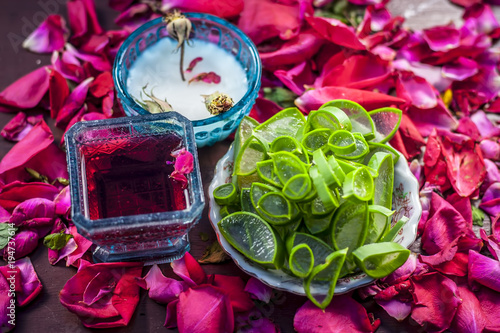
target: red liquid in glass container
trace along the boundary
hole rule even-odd
[[[88,144],[81,148],[85,161],[88,196],[89,216],[92,220],[122,216],[181,210],[186,209],[186,199],[181,184],[168,177],[174,169],[173,164],[175,160],[170,154],[181,147],[181,138],[173,133],[146,137],[142,136],[113,139],[107,141]]]

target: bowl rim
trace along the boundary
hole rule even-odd
[[[214,176],[208,188],[208,197],[209,211],[208,215],[210,223],[215,232],[220,245],[238,267],[246,273],[256,278],[260,281],[272,288],[288,292],[302,296],[306,296],[301,283],[299,288],[290,289],[295,286],[291,281],[303,280],[289,275],[280,270],[273,270],[265,269],[249,263],[251,261],[234,249],[224,238],[221,242],[221,235],[216,220],[217,216],[214,209],[215,201],[213,195],[213,191],[217,185],[221,185],[217,181],[217,175],[222,172],[224,162],[235,159],[230,155],[234,150],[234,142],[222,158],[217,163],[214,172]],[[402,163],[403,168],[399,171],[408,176],[406,180],[413,184],[409,185],[418,190],[410,196],[415,198],[414,203],[415,209],[408,224],[411,235],[411,239],[405,238],[405,248],[410,248],[417,238],[417,228],[422,212],[422,207],[419,198],[419,185],[417,180],[409,168],[406,158],[398,151],[399,159],[397,164]],[[335,290],[336,295],[344,294],[356,289],[373,283],[376,279],[369,277],[364,273],[360,273],[355,275],[351,275],[346,278],[353,277],[356,282],[350,285],[344,285],[337,283]],[[276,275],[274,278],[285,277],[288,279],[277,285],[266,279],[258,275],[259,270],[269,271]],[[325,294],[320,291],[321,286],[312,286],[311,294],[316,295]],[[235,258],[233,253],[225,249],[227,245],[231,249],[239,258]],[[249,265],[256,270],[250,270],[244,265]],[[222,244],[226,243],[226,246]]]
[[[216,123],[232,117],[236,112],[254,99],[255,91],[259,89],[262,72],[262,66],[259,54],[255,45],[247,35],[237,27],[229,22],[223,19],[213,15],[203,13],[185,12],[184,15],[189,18],[193,18],[216,22],[231,29],[249,46],[250,56],[252,60],[256,65],[255,75],[251,75],[251,80],[249,80],[247,90],[244,96],[227,112],[201,120],[192,120],[193,127],[199,127]],[[142,25],[129,35],[122,44],[119,49],[115,58],[113,66],[113,78],[117,92],[118,97],[121,102],[126,104],[139,114],[146,115],[151,114],[142,108],[131,96],[128,92],[121,71],[117,70],[121,63],[125,61],[126,55],[126,51],[137,36],[154,26],[162,24],[166,28],[163,17],[159,17],[148,22]]]

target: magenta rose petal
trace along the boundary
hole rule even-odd
[[[377,304],[381,306],[389,315],[399,321],[403,321],[411,312],[412,307],[411,302],[405,302],[397,299],[387,300],[377,300]]]
[[[500,214],[496,214],[498,215],[492,219],[491,225],[492,235],[498,240],[496,241],[500,241]]]
[[[61,52],[55,51],[52,55],[51,59],[51,63],[54,69],[65,79],[71,80],[75,82],[80,83],[85,77],[84,70],[79,60],[69,53],[65,51]],[[69,95],[69,89],[68,92]]]
[[[357,50],[365,50],[366,48],[358,38],[352,28],[346,25],[337,19],[320,17],[306,17],[307,22],[324,38],[338,45]]]
[[[66,258],[66,266],[68,266],[72,265],[85,254],[92,244],[92,242],[88,240],[79,234],[78,233],[76,227],[73,225],[69,227],[69,231],[72,236],[73,234],[73,239],[77,246],[76,250],[75,250],[68,254]]]
[[[486,332],[500,332],[500,293],[484,287],[476,292],[477,299],[479,300],[479,304],[486,320],[486,324],[485,328]]]
[[[190,61],[190,62],[188,66],[185,71],[187,73],[193,72],[192,71],[197,64],[198,63],[204,59],[201,57],[197,57]]]
[[[307,60],[314,56],[323,44],[324,40],[318,36],[318,34],[310,30],[305,30],[298,35],[282,44],[277,50],[266,52],[261,52],[259,53],[262,63],[266,67],[273,67],[285,65],[295,65]]]
[[[37,248],[38,244],[38,233],[32,230],[22,230],[24,231],[17,232],[13,239],[14,243],[13,249],[14,257],[17,260],[24,257],[32,252]],[[5,261],[8,261],[9,254],[6,246],[3,250],[3,257]]]
[[[261,123],[268,119],[277,113],[282,110],[282,107],[270,100],[262,97],[257,97],[255,103],[252,108],[250,112],[249,116],[255,119]]]
[[[22,292],[17,293],[17,301],[20,306],[24,306],[28,304],[40,293],[42,289],[42,285],[35,271],[30,259],[27,256],[26,258],[20,259],[16,261],[16,265],[19,269],[21,274]]]
[[[109,71],[105,71],[95,78],[95,80],[91,83],[89,87],[89,91],[91,95],[97,98],[102,98],[106,96],[110,91],[114,90],[114,85],[112,75]]]
[[[436,272],[411,277],[411,281],[413,286],[413,297],[415,305],[412,310],[411,317],[422,326],[426,327],[426,330],[430,332],[441,332],[449,328],[457,309],[461,302],[458,292],[458,287],[452,280]]]
[[[33,108],[38,105],[48,90],[49,86],[49,79],[50,73],[48,65],[35,70],[19,79],[0,92],[0,105],[11,107],[26,109]]]
[[[0,191],[0,206],[11,212],[15,209],[15,207],[26,200],[33,198],[45,198],[53,201],[59,192],[59,191],[54,185],[38,182],[26,183],[15,181],[3,187]]]
[[[181,149],[171,153],[171,155],[175,158],[174,169],[176,171],[179,173],[184,174],[188,174],[192,172],[194,167],[194,158],[192,154],[187,150],[184,148]]]
[[[481,139],[481,135],[476,125],[469,117],[466,116],[459,119],[459,123],[457,128],[456,130],[457,132],[465,135],[476,141],[480,141]]]
[[[318,89],[308,90],[305,93],[295,100],[296,105],[304,112],[308,112],[312,110],[316,110],[325,103],[334,99],[346,99],[351,100],[361,105],[368,111],[383,107],[392,106],[400,106],[404,104],[405,100],[396,97],[374,92],[356,89],[340,87],[323,87]]]
[[[481,203],[479,207],[480,208],[485,211],[491,216],[495,216],[500,213],[500,182],[498,182],[490,185],[484,194]]]
[[[416,268],[417,263],[417,259],[415,255],[410,255],[405,263],[393,272],[384,278],[380,279],[380,283],[381,282],[385,284],[392,285],[397,284],[408,279],[412,275]]]
[[[45,21],[40,24],[40,26],[27,37],[22,46],[30,51],[37,53],[51,53],[55,51],[63,49],[66,42],[66,37],[68,33],[65,20],[59,15],[49,15]]]
[[[81,109],[85,101],[90,86],[94,79],[95,78],[88,78],[78,85],[71,93],[66,99],[64,105],[60,110],[57,116],[56,121],[56,125],[64,128],[75,114]]]
[[[493,183],[498,182],[500,182],[500,170],[493,161],[490,160],[485,158],[484,160],[486,169],[486,174],[485,179],[481,187],[481,190],[484,191]]]
[[[141,275],[142,267],[142,263],[102,263],[87,266],[79,270],[65,285],[60,293],[60,301],[69,311],[75,313],[86,327],[93,328],[105,328],[127,326],[139,301],[139,287],[135,281]],[[86,300],[91,299],[90,294],[95,295],[97,299],[89,305],[85,303],[85,293],[89,294]]]
[[[26,114],[24,112],[20,112],[6,124],[2,130],[0,134],[7,140],[16,142],[22,140],[29,132],[34,126],[28,123]]]
[[[55,208],[55,213],[64,217],[68,217],[69,211],[71,207],[71,202],[69,185],[62,189],[54,200]]]
[[[159,303],[166,304],[173,301],[177,299],[180,293],[184,291],[187,287],[186,282],[180,281],[170,278],[164,276],[160,268],[155,264],[150,269],[145,277],[137,279],[137,283],[144,289],[149,290],[149,297],[155,301]]]
[[[275,70],[274,74],[281,82],[295,94],[300,95],[305,92],[306,86],[314,83],[315,76],[312,70],[310,62],[304,61],[296,66],[288,70]]]
[[[463,286],[459,286],[458,289],[460,297],[462,301],[451,324],[450,328],[453,332],[460,333],[482,333],[487,321],[481,307],[481,305],[475,294],[467,288]]]
[[[487,138],[496,137],[500,136],[500,127],[495,125],[487,118],[486,113],[480,110],[470,116],[470,118],[475,124],[479,130],[483,138]]]
[[[408,73],[402,73],[398,79],[396,87],[398,97],[406,99],[410,103],[416,107],[422,109],[427,109],[434,108],[437,104],[437,100],[436,93],[433,87],[424,79],[420,77],[412,75]]]
[[[479,145],[483,156],[485,159],[496,160],[500,160],[500,143],[492,140],[482,140]]]
[[[177,306],[177,324],[180,332],[201,333],[205,333],[232,332],[234,328],[234,316],[229,297],[220,289],[210,285],[203,284],[189,289],[180,294]]]
[[[474,22],[479,33],[484,33],[488,34],[492,32],[500,27],[500,25],[495,16],[489,5],[485,4],[476,4],[473,6],[469,6],[465,11],[463,17],[464,20],[468,20],[473,19]]]
[[[29,199],[23,202],[16,207],[13,212],[10,221],[12,223],[16,226],[22,226],[25,221],[30,220],[36,218],[45,218],[43,217],[51,218],[55,218],[55,205],[53,201],[47,199],[39,198],[32,198],[34,199]]]
[[[213,277],[212,285],[219,288],[225,292],[229,298],[232,307],[234,312],[243,312],[251,310],[254,306],[249,294],[245,290],[245,283],[240,277],[236,276],[231,276],[215,274]]]
[[[263,283],[259,280],[253,277],[249,277],[251,278],[248,280],[244,290],[249,293],[252,298],[257,299],[266,303],[269,303],[273,293],[272,288],[267,285]]]
[[[436,193],[432,193],[431,202],[431,207],[428,219],[422,236],[422,247],[428,254],[435,254],[439,252],[468,230],[468,224],[460,213],[448,202]]]
[[[95,34],[98,35],[103,33],[103,30],[98,22],[97,15],[95,9],[95,3],[91,0],[70,0],[67,4],[69,23],[72,33],[70,40],[72,44],[79,43],[83,40],[84,37]]]
[[[179,302],[178,298],[176,300],[169,302],[166,309],[166,317],[164,325],[167,328],[173,328],[177,327],[177,306]]]
[[[216,15],[220,17],[234,17],[240,14],[243,9],[244,5],[244,0],[225,0],[215,1],[193,0],[161,0],[162,8],[161,6],[162,11],[168,11],[176,8],[182,11],[194,11],[206,13]]]
[[[478,64],[474,60],[467,58],[463,57],[459,57],[454,63],[450,63],[446,64],[442,67],[442,75],[450,79],[459,81],[464,80],[474,75],[478,72]]]
[[[493,235],[489,237],[487,236],[485,230],[480,228],[480,232],[481,238],[484,242],[491,254],[496,260],[500,260],[500,243],[495,241],[495,236]]]
[[[143,24],[159,15],[154,14],[149,4],[143,3],[139,3],[131,6],[124,11],[115,19],[115,23],[119,26],[127,29],[134,30]]]
[[[294,327],[297,332],[301,333],[324,332],[324,333],[331,332],[374,332],[380,324],[380,320],[371,321],[364,307],[353,299],[349,294],[336,296],[335,295],[333,300],[325,310],[321,310],[310,301],[308,301],[297,310],[294,319]]]
[[[192,256],[189,252],[186,252],[184,256],[180,259],[176,260],[171,263],[174,273],[180,277],[191,287],[205,283],[207,282],[207,277],[204,271],[196,260]]]
[[[270,38],[279,36],[282,40],[287,40],[297,35],[300,29],[301,21],[299,14],[300,12],[300,7],[298,2],[286,2],[280,3],[267,0],[258,0],[249,2],[244,5],[242,0],[242,9],[238,23],[238,27],[244,32],[253,40],[255,44],[259,44],[264,41]],[[220,15],[218,12],[216,15]]]
[[[60,110],[63,106],[65,100],[70,93],[70,91],[66,80],[56,69],[52,69],[50,73],[49,86],[50,108],[50,114],[51,118],[56,118]]]
[[[471,250],[469,253],[469,273],[468,277],[469,281],[473,281],[492,289],[500,292],[500,261],[492,259],[480,254],[475,251]]]
[[[447,51],[454,48],[458,47],[460,43],[460,32],[453,26],[449,25],[447,26],[439,26],[428,29],[423,30],[423,37],[429,46],[433,51]]]

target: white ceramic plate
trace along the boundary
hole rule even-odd
[[[209,187],[210,208],[209,219],[217,235],[218,240],[222,247],[233,259],[237,266],[247,273],[273,288],[305,296],[302,279],[289,275],[279,270],[265,269],[248,259],[229,244],[221,234],[217,224],[221,219],[219,206],[213,198],[213,190],[220,185],[231,182],[234,162],[232,145],[227,152],[217,163],[213,179]],[[417,180],[411,172],[405,157],[401,155],[395,167],[393,202],[393,208],[396,212],[393,216],[392,224],[396,223],[403,215],[410,219],[398,234],[395,241],[408,248],[415,241],[418,223],[422,212],[419,196],[419,188]],[[375,280],[363,273],[351,275],[338,280],[335,290],[335,294],[341,294],[368,284]],[[328,288],[327,284],[311,284],[311,293],[317,295],[326,295]]]

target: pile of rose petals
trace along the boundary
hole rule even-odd
[[[128,325],[139,299],[139,286],[148,290],[150,299],[167,305],[165,327],[177,327],[182,332],[222,331],[273,332],[280,329],[254,307],[257,302],[270,303],[272,291],[251,277],[246,283],[239,277],[207,275],[189,254],[171,265],[180,280],[165,277],[157,265],[141,278],[142,265],[120,263],[92,264],[88,250],[91,243],[78,234],[69,217],[70,204],[65,156],[39,112],[46,112],[63,132],[76,122],[124,116],[116,98],[111,72],[113,60],[122,41],[138,26],[173,9],[205,12],[226,18],[248,34],[258,47],[263,65],[262,90],[251,112],[252,117],[263,122],[281,109],[286,98],[306,113],[333,99],[350,99],[370,110],[394,105],[404,111],[401,126],[391,142],[407,159],[421,186],[420,193],[423,211],[418,230],[422,247],[396,272],[352,294],[336,296],[328,308],[322,311],[307,302],[297,310],[293,325],[298,332],[373,332],[381,323],[366,311],[356,299],[372,299],[391,316],[400,321],[407,320],[429,332],[500,332],[500,74],[500,50],[492,45],[500,38],[500,25],[490,6],[497,1],[465,0],[451,1],[464,7],[462,24],[447,23],[419,31],[405,29],[403,17],[393,17],[387,9],[385,0],[241,0],[237,1],[109,0],[109,5],[119,12],[115,22],[122,30],[105,31],[98,22],[93,0],[69,0],[67,21],[58,15],[51,15],[26,40],[22,46],[32,52],[52,54],[50,64],[25,75],[0,92],[0,112],[11,112],[15,115],[0,133],[7,140],[17,142],[0,163],[0,222],[11,223],[16,231],[13,244],[16,261],[16,302],[20,307],[28,303],[41,291],[41,284],[27,256],[44,240],[49,248],[49,263],[63,261],[78,268],[76,275],[68,281],[61,292],[61,303],[80,317],[84,325],[91,327],[111,327]],[[0,278],[5,309],[10,302],[7,266],[2,266]],[[10,329],[8,312],[0,312],[1,329]],[[1,252],[7,260],[9,251],[7,246]]]

